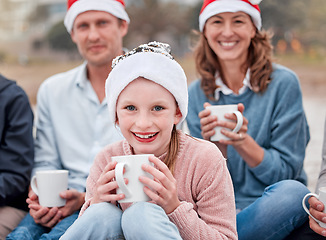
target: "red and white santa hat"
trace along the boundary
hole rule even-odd
[[[102,11],[107,12],[115,16],[120,19],[127,21],[129,24],[130,20],[126,11],[125,10],[125,5],[124,0],[68,0],[67,3],[67,12],[64,20],[64,24],[68,32],[70,33],[73,27],[73,22],[74,24],[75,19],[79,14],[84,12],[93,10],[96,11]]]
[[[241,11],[246,13],[252,18],[254,25],[255,23],[256,28],[260,30],[262,25],[261,14],[260,9],[258,5],[262,0],[204,0],[204,1],[199,17],[199,28],[202,33],[206,21],[211,17],[217,14],[225,12],[236,12]]]

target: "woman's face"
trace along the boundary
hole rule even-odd
[[[162,155],[168,148],[170,142],[173,126],[179,122],[182,116],[182,115],[177,106],[174,96],[162,86],[151,81],[140,77],[129,84],[121,93],[117,101],[117,123],[119,126],[123,135],[131,146],[132,146],[135,154],[154,154],[156,157]]]
[[[232,13],[230,12],[224,12],[216,15],[208,19],[205,25],[204,34],[207,40],[209,45],[218,57],[220,62],[229,62],[240,61],[241,64],[245,62],[247,58],[248,54],[248,50],[252,39],[255,35],[256,29],[249,15],[245,13],[241,12]]]

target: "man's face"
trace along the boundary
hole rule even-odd
[[[88,62],[88,64],[96,66],[111,65],[112,60],[118,55],[122,54],[122,39],[127,34],[128,28],[128,24],[124,21],[120,21],[114,16],[106,12],[100,11],[88,11],[78,15],[75,20],[71,34],[71,39],[76,43],[80,53]]]

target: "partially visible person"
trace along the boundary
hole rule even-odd
[[[69,169],[68,185],[69,189],[61,194],[62,198],[66,199],[66,205],[59,208],[55,207],[51,208],[43,207],[39,204],[37,195],[31,190],[27,200],[30,209],[29,213],[7,239],[58,239],[75,220],[85,200],[86,179],[96,154],[107,144],[122,139],[122,135],[115,126],[107,121],[107,105],[105,99],[105,81],[111,70],[111,62],[117,56],[123,53],[123,37],[127,34],[129,18],[126,12],[123,0],[67,0],[68,10],[64,21],[65,25],[80,53],[85,60],[83,64],[67,72],[55,75],[46,80],[41,86],[38,93],[37,102],[38,119],[36,124],[35,163],[33,174],[38,170],[59,169]]]
[[[0,239],[4,239],[19,223],[27,213],[28,209],[26,202],[30,177],[32,171],[34,159],[33,123],[33,113],[27,96],[23,90],[14,82],[0,75]]]
[[[227,161],[228,167],[233,181],[237,211],[237,228],[239,239],[282,239],[306,221],[307,216],[299,200],[309,191],[305,185],[307,180],[303,167],[306,147],[310,139],[309,130],[302,102],[302,95],[298,79],[295,73],[285,67],[272,62],[272,48],[269,34],[261,28],[262,24],[260,8],[257,4],[261,1],[247,0],[205,0],[199,17],[200,38],[195,50],[195,58],[196,66],[201,78],[190,85],[189,90],[189,113],[187,117],[187,124],[192,136],[208,140],[215,133],[214,129],[217,125],[223,128],[221,132],[230,139],[213,142],[219,147]],[[228,104],[238,104],[238,109],[243,115],[243,125],[239,132],[231,132],[235,127],[235,117],[232,113],[225,116],[232,122],[221,121],[204,108],[210,105],[226,105]]]
[[[321,240],[326,239],[326,229],[319,226],[319,225],[313,218],[309,217],[309,219],[303,225],[288,236],[285,240]],[[317,195],[320,187],[326,187],[326,119],[325,117],[324,133],[324,137],[322,149],[322,161],[321,168],[318,179],[316,189]],[[315,218],[322,222],[326,223],[326,214],[323,212],[325,208],[324,204],[314,197],[313,196],[308,199],[310,207],[309,211]]]
[[[188,100],[187,81],[183,68],[171,57],[169,45],[156,42],[151,42],[140,46],[124,55],[117,58],[113,63],[113,69],[107,80],[106,93],[111,124],[117,124],[126,139],[107,146],[97,155],[87,180],[86,201],[81,211],[81,215],[62,237],[61,240],[82,239],[112,240],[117,239],[137,239],[141,240],[160,239],[180,240],[201,239],[213,240],[224,239],[237,239],[236,229],[234,197],[231,178],[226,166],[226,162],[221,153],[215,145],[207,141],[193,138],[176,129],[176,125],[184,120],[187,114]],[[142,169],[153,177],[153,179],[142,176],[138,179],[145,185],[144,191],[151,200],[150,202],[125,203],[116,204],[118,200],[125,199],[125,194],[116,194],[117,184],[114,173],[117,162],[111,160],[111,156],[127,156],[136,154],[154,154],[148,159],[154,166],[143,164]]]

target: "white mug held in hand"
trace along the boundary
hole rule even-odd
[[[322,212],[326,213],[326,187],[323,187],[319,188],[319,195],[318,195],[314,193],[310,193],[306,194],[302,200],[302,205],[304,209],[322,228],[326,228],[326,223],[324,223],[318,220],[312,216],[307,207],[305,203],[306,199],[311,196],[313,196],[317,198],[318,200],[324,204],[324,211]]]
[[[121,203],[127,202],[131,202],[150,201],[151,200],[146,194],[143,190],[144,186],[138,179],[141,176],[145,176],[153,179],[152,175],[142,170],[141,166],[144,164],[153,165],[149,161],[149,156],[153,156],[153,154],[141,154],[137,155],[133,155],[119,156],[112,157],[112,161],[116,161],[118,163],[115,168],[115,178],[119,187],[117,190],[117,194],[121,194],[121,193],[125,194],[125,198],[118,201]],[[128,179],[128,184],[125,184],[124,178]],[[125,173],[122,172],[125,168]]]
[[[38,196],[40,205],[47,207],[58,207],[66,205],[66,200],[60,197],[60,193],[68,189],[68,170],[45,170],[43,171],[37,171],[33,177],[31,181],[31,187],[35,194]]]
[[[241,128],[243,124],[243,117],[242,112],[238,111],[238,107],[235,103],[234,105],[213,105],[205,107],[211,111],[211,114],[217,116],[219,122],[220,121],[232,121],[230,120],[225,118],[225,114],[227,113],[231,113],[235,115],[237,119],[237,123],[235,128],[231,131],[237,133]],[[215,132],[215,133],[210,139],[211,141],[228,140],[229,140],[229,138],[222,134],[221,131],[222,127],[218,126],[214,128]]]

